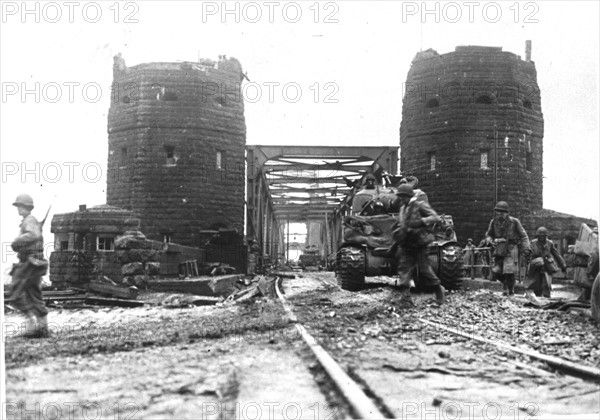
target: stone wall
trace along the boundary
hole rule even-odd
[[[534,239],[537,228],[542,227],[546,227],[549,231],[549,237],[557,246],[561,254],[566,254],[568,245],[574,245],[578,237],[582,222],[592,227],[597,226],[597,221],[591,219],[579,217],[550,210],[543,209],[532,212],[521,219],[523,225],[531,239]]]
[[[201,246],[199,230],[227,228],[243,232],[245,179],[245,130],[244,109],[240,86],[242,71],[240,63],[234,59],[222,59],[218,62],[203,60],[197,63],[151,63],[127,67],[121,57],[115,57],[113,93],[108,118],[108,133],[109,137],[107,203],[131,210],[141,221],[141,229],[149,239],[162,241],[167,234],[172,242],[195,247]]]
[[[498,150],[498,199],[509,202],[512,215],[519,217],[542,208],[542,161],[544,128],[535,65],[499,48],[470,46],[457,48],[454,52],[440,55],[431,50],[418,53],[413,62],[405,83],[400,137],[402,174],[418,176],[420,187],[427,193],[430,202],[437,212],[453,215],[459,242],[466,242],[467,236],[479,241],[483,236],[493,214],[494,200],[494,138],[499,147],[508,147],[512,150]],[[487,160],[482,169],[482,152]]]

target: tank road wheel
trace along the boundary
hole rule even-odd
[[[459,290],[462,286],[462,277],[464,273],[464,263],[462,254],[462,250],[457,244],[447,244],[439,249],[439,269],[438,276],[443,286],[449,290]]]
[[[364,287],[365,279],[365,253],[361,248],[349,247],[345,247],[340,249],[340,253],[338,271],[338,283],[342,289],[352,291],[358,291]]]

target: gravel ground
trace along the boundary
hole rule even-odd
[[[301,340],[278,300],[260,298],[241,303],[202,307],[168,307],[161,304],[169,294],[145,294],[140,298],[153,303],[140,308],[52,308],[49,317],[53,337],[42,340],[28,340],[11,337],[11,326],[19,327],[19,316],[8,314],[5,326],[8,401],[17,401],[20,408],[12,418],[23,418],[23,407],[53,403],[94,402],[103,408],[103,418],[161,418],[198,418],[214,408],[233,410],[238,418],[254,418],[245,408],[260,406],[265,419],[269,402],[303,408],[300,418],[349,418],[350,412]],[[456,412],[456,404],[495,404],[503,414],[515,419],[515,414],[582,413],[599,412],[598,385],[554,372],[542,363],[430,327],[417,321],[422,317],[490,338],[554,355],[590,366],[599,365],[599,329],[582,311],[547,311],[524,307],[524,298],[509,298],[487,290],[448,293],[447,303],[439,307],[431,294],[409,294],[390,285],[389,279],[380,279],[361,292],[351,293],[338,289],[333,273],[304,273],[302,278],[284,280],[285,293],[301,323],[378,402],[382,410],[391,417],[418,418],[427,414],[413,407],[437,410],[437,415],[449,418],[474,417]],[[67,418],[88,418],[90,413],[81,413]],[[294,418],[291,412],[282,418]]]
[[[330,274],[312,274],[313,279],[289,280],[286,284],[288,299],[299,319],[324,347],[378,399],[383,409],[390,417],[423,418],[430,412],[441,418],[495,417],[493,412],[467,412],[471,407],[492,407],[508,418],[530,414],[554,415],[599,413],[600,407],[600,390],[596,384],[556,372],[543,363],[524,356],[436,329],[419,322],[419,317],[440,322],[491,339],[564,357],[582,364],[595,367],[598,361],[598,327],[579,311],[568,312],[544,311],[524,307],[525,299],[507,297],[485,290],[449,293],[445,304],[439,307],[431,294],[411,294],[387,284],[370,284],[367,289],[354,293],[339,290]]]

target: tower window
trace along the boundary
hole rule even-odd
[[[126,165],[127,163],[127,149],[128,148],[124,147],[122,148],[121,149],[121,156],[120,161],[121,165]]]
[[[527,153],[526,151],[526,170],[529,172],[531,172],[533,167],[532,158],[532,154],[529,150]]]
[[[166,165],[175,166],[176,162],[174,151],[174,146],[165,146],[166,160]]]
[[[480,152],[480,169],[489,169],[489,153],[490,153],[488,149],[482,149]]]
[[[426,107],[429,108],[439,107],[439,104],[440,106],[439,100],[434,98],[435,99],[431,99],[427,102]]]
[[[216,169],[221,170],[225,169],[225,158],[226,156],[224,151],[217,151],[216,154]]]
[[[176,101],[179,99],[178,98],[177,94],[172,91],[167,90],[165,87],[161,87],[158,93],[157,94],[157,100],[164,101]]]
[[[171,243],[172,241],[172,234],[170,233],[163,233],[163,242],[166,243]]]
[[[428,159],[430,168],[428,169],[431,171],[435,171],[436,169],[436,162],[437,164],[436,157],[436,153],[434,152],[428,152]]]
[[[167,91],[161,99],[164,101],[177,101],[178,99],[177,95],[173,92],[171,92]]]
[[[476,99],[476,103],[481,104],[492,104],[492,100],[490,96],[486,95],[481,95]]]

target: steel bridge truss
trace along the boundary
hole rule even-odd
[[[248,145],[246,149],[247,177],[247,238],[256,240],[263,253],[274,259],[284,253],[284,225],[291,223],[319,223],[323,225],[321,241],[327,253],[332,252],[339,245],[342,219],[349,211],[355,188],[367,173],[385,172],[396,175],[398,168],[398,147],[273,146],[257,145]]]

